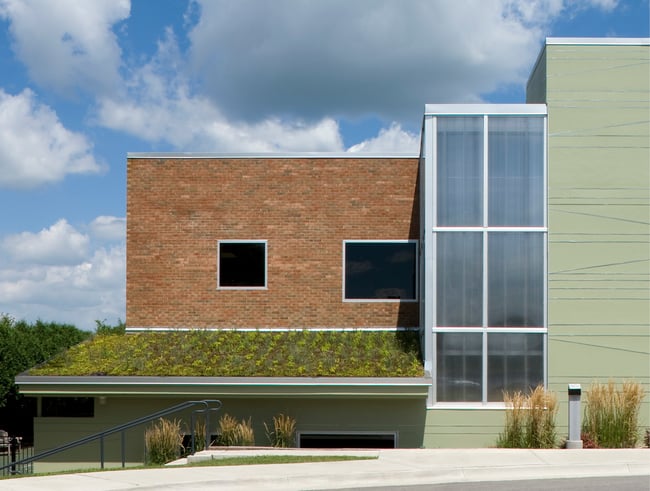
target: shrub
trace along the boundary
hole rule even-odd
[[[272,446],[285,448],[293,446],[295,441],[295,434],[296,422],[294,418],[283,414],[273,417],[273,427],[271,428],[265,422],[264,425],[267,437]]]
[[[180,457],[183,447],[182,443],[183,437],[180,427],[180,422],[176,420],[172,421],[162,418],[145,431],[146,464],[163,465]]]
[[[503,448],[551,448],[555,446],[556,438],[556,428],[555,419],[558,407],[556,397],[553,393],[547,392],[542,386],[538,386],[527,395],[518,391],[512,394],[504,392],[504,401],[506,406],[504,431],[498,437],[497,446]]]
[[[251,418],[239,421],[236,418],[226,413],[219,419],[219,427],[220,435],[218,443],[223,446],[251,446],[255,444]]]
[[[645,433],[644,439],[644,443],[645,447],[650,448],[650,428],[646,428]]]
[[[584,415],[582,426],[582,432],[589,435],[593,439],[595,446],[603,448],[628,448],[635,447],[639,439],[638,416],[644,393],[642,386],[635,382],[624,382],[619,390],[614,382],[610,381],[607,385],[594,383],[586,393]]]

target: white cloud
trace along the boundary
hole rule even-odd
[[[349,148],[347,152],[389,153],[397,153],[408,152],[417,154],[419,150],[420,140],[419,136],[403,130],[399,124],[393,123],[388,129],[381,129],[377,137],[366,140]]]
[[[32,79],[42,86],[61,92],[68,92],[72,89],[81,89],[101,92],[113,89],[119,85],[120,49],[115,35],[111,29],[114,24],[128,17],[130,13],[130,0],[0,0],[0,16],[9,20],[14,50],[21,61],[25,64]]]
[[[171,30],[167,30],[165,39],[159,43],[157,54],[150,62],[133,70],[127,83],[128,93],[125,97],[101,97],[98,101],[96,123],[102,126],[129,133],[151,142],[163,142],[173,145],[176,149],[192,151],[251,152],[301,151],[341,151],[343,147],[338,125],[332,118],[325,117],[315,122],[286,121],[270,116],[251,123],[229,121],[211,100],[190,90],[190,81],[185,77],[182,62],[175,38]],[[168,70],[169,66],[176,67],[173,71]]]
[[[33,93],[28,88],[14,97],[0,89],[0,187],[21,188],[29,188],[63,179],[67,173],[96,173],[102,169],[92,156],[92,145],[83,135],[66,129],[59,120],[56,114],[49,106],[38,103]]]
[[[109,241],[98,244],[90,251],[93,241],[63,220],[37,233],[26,232],[6,237],[0,243],[4,251],[3,260],[0,264],[0,312],[6,312],[16,318],[31,321],[38,319],[72,323],[82,329],[92,329],[96,319],[114,323],[125,318],[125,287],[126,249],[123,235],[117,233],[121,219],[114,217],[97,217],[88,228],[94,231],[101,230],[97,236],[112,237]],[[104,233],[115,226],[111,233]]]
[[[522,86],[541,47],[544,35],[552,21],[565,13],[589,6],[605,9],[613,8],[615,0],[468,0],[446,1],[414,0],[332,0],[316,2],[238,0],[195,0],[201,11],[200,18],[189,34],[191,45],[189,56],[193,72],[202,81],[205,94],[229,117],[253,121],[270,114],[284,114],[309,119],[327,114],[335,118],[374,114],[386,121],[410,122],[409,127],[417,128],[424,103],[454,103],[479,101],[486,94],[513,84]]]
[[[94,237],[95,237],[103,241],[124,241],[126,237],[126,219],[121,217],[107,216],[99,216],[92,221],[90,225],[90,229]]]
[[[2,242],[2,246],[12,259],[21,263],[52,264],[74,264],[86,258],[89,241],[89,236],[80,233],[65,220],[61,219],[50,227],[37,233],[24,232],[6,237]]]
[[[125,91],[99,96],[95,118],[97,124],[182,151],[229,152],[338,151],[344,150],[337,119],[373,116],[391,125],[373,139],[354,145],[350,151],[383,152],[415,151],[422,106],[429,102],[476,102],[492,91],[513,85],[523,86],[542,43],[543,34],[552,21],[565,12],[592,6],[604,9],[614,8],[615,0],[462,0],[454,2],[371,0],[312,2],[238,0],[193,0],[185,18],[195,20],[189,31],[190,49],[183,53],[170,27],[166,31],[150,61],[133,68],[125,77]]]

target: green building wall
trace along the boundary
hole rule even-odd
[[[288,415],[296,419],[296,433],[376,434],[394,434],[396,446],[400,448],[422,448],[426,412],[423,398],[364,398],[306,398],[284,397],[265,398],[217,397],[223,404],[222,408],[211,416],[211,433],[216,435],[219,417],[226,413],[239,419],[251,419],[255,435],[255,445],[269,446],[264,423],[271,424],[273,416],[281,414]],[[143,395],[139,397],[125,396],[95,397],[95,410],[93,418],[63,418],[39,417],[34,420],[35,440],[35,452],[39,453],[61,445],[111,428],[189,400],[200,400],[204,397],[168,397]],[[35,472],[48,472],[61,470],[98,468],[100,460],[99,442],[92,442],[35,463]],[[127,431],[125,441],[127,466],[142,465],[145,457],[144,432],[150,424],[145,424]],[[104,444],[105,468],[121,467],[121,438],[120,433],[107,437]],[[184,431],[189,432],[191,414],[190,410],[166,417],[171,420],[178,419]]]
[[[610,44],[583,44],[549,40],[539,59],[528,86],[528,103],[546,102],[548,107],[548,211],[549,215],[548,276],[548,374],[549,388],[561,396],[560,431],[566,433],[567,415],[567,383],[581,383],[584,391],[593,382],[633,380],[644,385],[646,393],[640,420],[642,428],[650,425],[650,50],[649,41],[615,40]]]

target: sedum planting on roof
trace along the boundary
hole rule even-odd
[[[122,334],[99,334],[29,371],[28,375],[73,376],[105,375],[110,376],[130,376],[283,377],[420,377],[424,375],[419,346],[419,333],[410,331],[389,332],[385,331],[300,331],[266,332],[178,330],[169,332],[146,332]]]

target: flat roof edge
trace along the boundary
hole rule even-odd
[[[420,153],[403,152],[405,153],[382,153],[328,152],[264,153],[222,153],[166,152],[127,152],[127,158],[142,159],[176,158],[191,159],[288,159],[292,158],[329,159],[378,159],[401,158],[418,158]]]
[[[16,376],[16,383],[21,393],[34,396],[126,396],[203,397],[214,397],[216,393],[221,397],[263,397],[354,398],[416,398],[425,399],[433,382],[429,375],[421,377],[389,377],[385,378],[333,377],[152,377],[122,377],[100,376],[75,377],[55,376],[48,377],[38,376]]]
[[[435,115],[481,115],[485,114],[490,115],[547,115],[547,108],[545,104],[494,104],[486,103],[484,104],[425,104],[424,116]]]
[[[144,376],[67,376],[19,375],[14,378],[17,385],[95,385],[99,386],[110,385],[147,385],[152,386],[165,385],[169,386],[178,385],[186,386],[199,385],[210,385],[223,386],[227,385],[248,386],[322,386],[326,387],[339,386],[427,386],[431,384],[430,376],[414,377],[192,377],[172,376],[168,377]]]
[[[546,45],[640,45],[650,45],[650,38],[627,38],[605,37],[595,37],[591,38],[587,37],[582,38],[580,37],[550,37],[546,39]]]

